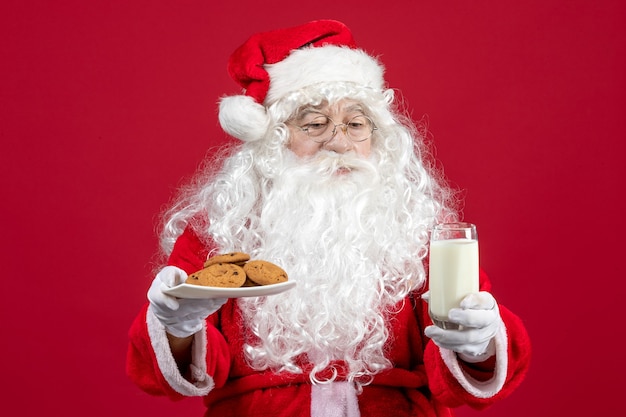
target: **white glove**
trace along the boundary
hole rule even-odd
[[[167,332],[174,336],[182,338],[193,335],[202,329],[204,321],[208,316],[218,310],[228,299],[222,298],[198,299],[180,299],[164,293],[161,290],[172,287],[184,282],[187,278],[186,272],[179,268],[172,266],[166,266],[156,275],[148,292],[147,296],[154,314],[164,326]]]
[[[494,337],[502,323],[496,300],[490,293],[484,291],[467,295],[460,303],[460,308],[454,308],[449,311],[448,316],[449,321],[459,324],[463,327],[459,330],[446,330],[433,325],[426,328],[425,333],[437,346],[457,352],[462,359],[468,362],[479,362],[492,356],[495,352]],[[428,302],[428,294],[424,299]]]

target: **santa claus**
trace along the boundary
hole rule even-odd
[[[530,344],[522,322],[492,297],[487,276],[480,272],[480,292],[468,295],[449,315],[450,320],[462,325],[460,331],[435,327],[428,315],[426,262],[430,229],[439,222],[456,220],[453,195],[431,165],[427,147],[413,124],[395,107],[393,90],[386,87],[381,62],[356,47],[350,31],[339,21],[315,21],[296,27],[254,35],[231,55],[229,73],[244,89],[243,95],[224,97],[220,104],[220,122],[225,131],[242,142],[209,160],[165,216],[161,242],[168,263],[158,272],[148,292],[148,302],[131,327],[127,367],[129,375],[145,392],[177,398],[203,395],[208,415],[233,416],[444,416],[463,403],[481,409],[508,395],[522,381],[529,363]],[[185,281],[189,274],[202,268],[206,257],[235,250],[280,265],[297,285],[288,291],[269,296],[222,299],[184,299],[166,294],[167,289]]]

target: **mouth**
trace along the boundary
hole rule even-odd
[[[339,167],[335,170],[334,174],[338,176],[341,176],[349,174],[352,170],[352,169],[348,167],[342,166],[343,167]]]

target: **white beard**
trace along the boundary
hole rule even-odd
[[[244,249],[257,259],[264,259],[282,266],[297,284],[295,289],[279,295],[256,299],[239,299],[245,321],[256,337],[249,340],[246,353],[251,365],[258,369],[271,369],[302,372],[297,362],[304,359],[315,365],[310,375],[313,382],[320,382],[317,375],[335,361],[342,361],[347,370],[349,380],[366,383],[372,376],[391,365],[384,355],[384,347],[388,337],[385,318],[410,291],[421,285],[424,279],[423,268],[418,253],[423,242],[417,242],[414,229],[409,228],[396,207],[400,207],[398,192],[380,178],[376,161],[323,152],[305,161],[289,160],[259,209],[258,220],[250,223],[260,245]],[[338,166],[350,169],[350,173],[336,173]]]

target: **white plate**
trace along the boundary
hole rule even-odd
[[[277,294],[291,289],[295,287],[296,281],[287,281],[282,283],[253,287],[227,288],[202,286],[183,283],[177,286],[164,290],[164,293],[180,298],[196,299],[213,298],[227,298],[256,297]]]

